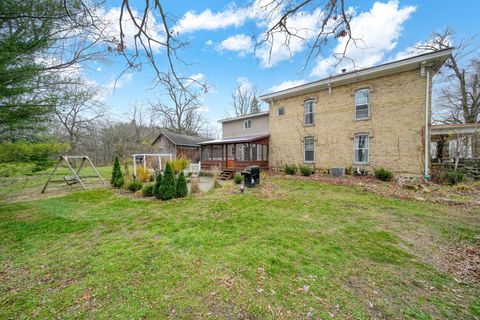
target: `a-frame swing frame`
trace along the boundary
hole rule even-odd
[[[56,163],[54,168],[42,190],[41,193],[44,193],[49,183],[54,182],[63,182],[69,185],[77,183],[80,183],[82,187],[86,190],[85,185],[81,178],[92,178],[97,177],[101,180],[103,184],[106,184],[105,180],[101,176],[96,168],[88,156],[61,156]],[[70,171],[72,172],[73,176],[70,180],[66,177],[62,180],[51,180],[57,170],[61,162],[65,162]],[[93,169],[96,175],[92,176],[80,176],[80,171],[84,166],[87,161]],[[69,162],[70,159],[82,159],[79,168],[75,171],[72,167]]]

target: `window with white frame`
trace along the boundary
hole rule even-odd
[[[283,116],[285,113],[285,108],[283,107],[279,107],[277,110],[277,115],[279,116]]]
[[[314,124],[315,112],[315,101],[313,100],[308,100],[304,101],[304,125],[312,125]]]
[[[304,162],[314,162],[314,152],[315,146],[314,137],[305,137],[304,140]]]
[[[368,89],[360,89],[355,91],[355,119],[357,120],[364,119],[368,119],[370,116],[370,89],[366,88]]]
[[[247,119],[249,120],[244,120],[244,129],[250,129],[252,125],[251,119]]]
[[[357,163],[368,163],[369,159],[369,135],[366,133],[360,133],[362,134],[357,134],[355,135],[354,144],[354,162]]]

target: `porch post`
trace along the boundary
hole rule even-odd
[[[210,145],[210,160],[213,161],[213,145]]]
[[[224,156],[222,158],[224,167],[227,168],[228,158],[228,144],[227,144],[223,145],[222,151],[223,149],[224,151]]]
[[[133,157],[133,164],[134,174],[134,178],[136,178],[136,157],[135,155],[131,156]]]

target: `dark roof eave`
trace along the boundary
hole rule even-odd
[[[198,144],[202,145],[200,146],[209,145],[216,145],[233,144],[249,142],[253,142],[267,138],[271,135],[268,134],[263,134],[265,135],[251,136],[239,137],[225,138],[221,140],[216,140],[206,141]]]

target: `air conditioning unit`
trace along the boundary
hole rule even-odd
[[[344,177],[346,169],[343,167],[335,167],[330,169],[330,174],[335,177]]]

